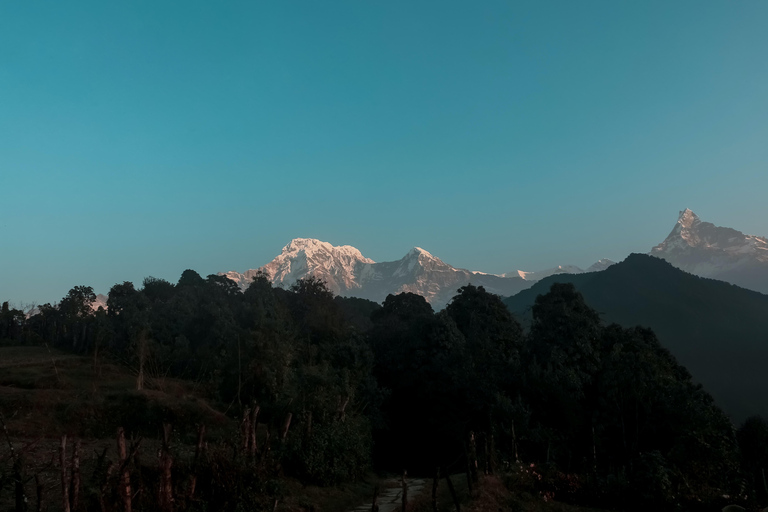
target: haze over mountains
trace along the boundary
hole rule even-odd
[[[241,273],[232,271],[221,274],[234,281],[244,290],[258,272],[266,272],[273,284],[288,287],[301,278],[312,276],[325,281],[331,291],[337,295],[363,298],[382,303],[388,294],[410,292],[422,295],[437,309],[444,307],[456,293],[457,289],[470,283],[483,287],[490,292],[502,296],[513,295],[540,279],[558,273],[580,273],[585,271],[575,266],[562,266],[539,272],[516,271],[498,275],[456,268],[444,262],[423,249],[415,247],[399,260],[391,262],[376,262],[363,256],[359,250],[350,246],[334,246],[329,243],[314,239],[299,238],[291,241],[276,258],[264,266]],[[599,260],[589,271],[603,269],[613,263],[609,260]]]
[[[720,227],[708,222],[702,222],[696,214],[689,209],[680,212],[678,221],[671,232],[663,242],[653,248],[649,254],[665,259],[676,267],[696,275],[720,280],[763,293],[768,293],[768,238],[744,234],[732,228]]]
[[[391,262],[375,262],[350,245],[334,246],[329,243],[309,238],[296,238],[286,245],[278,256],[266,265],[243,272],[230,271],[222,274],[236,282],[244,290],[258,272],[266,272],[274,285],[289,287],[301,278],[312,276],[325,281],[331,291],[338,295],[364,298],[381,303],[388,294],[411,292],[422,295],[437,309],[444,307],[455,294],[458,288],[470,283],[502,296],[511,296],[552,275],[601,272],[615,263],[603,258],[585,270],[570,264],[534,272],[517,270],[498,275],[455,268],[423,249],[415,247],[399,260]],[[763,237],[746,235],[734,229],[721,227],[700,220],[689,208],[679,213],[678,220],[671,232],[663,242],[652,248],[650,254],[666,260],[676,267],[698,276],[719,279],[753,290],[768,294],[768,240]]]
[[[578,275],[568,274],[550,276],[505,301],[509,309],[526,325],[531,322],[531,307],[538,295],[547,293],[553,283],[572,283],[583,296],[586,303],[597,311],[606,323],[617,323],[625,327],[640,326],[652,328],[663,346],[677,358],[734,419],[741,420],[752,414],[768,415],[768,404],[765,400],[765,391],[768,387],[768,374],[765,370],[765,363],[768,359],[768,296],[717,280],[698,277],[676,268],[667,262],[649,255],[634,254],[603,272]]]
[[[495,275],[455,268],[420,248],[414,248],[399,261],[376,263],[351,246],[335,247],[328,243],[310,239],[297,239],[290,242],[278,257],[258,270],[225,273],[244,290],[258,271],[267,272],[273,284],[289,286],[303,277],[312,276],[325,280],[334,294],[364,298],[381,303],[389,293],[411,292],[424,295],[436,310],[444,307],[462,286],[471,283],[498,295],[510,297],[504,302],[525,323],[530,321],[531,306],[538,295],[546,293],[554,282],[572,283],[583,295],[588,305],[600,312],[604,321],[618,323],[626,327],[639,325],[652,328],[662,342],[735,420],[740,420],[751,414],[768,415],[763,390],[768,389],[768,374],[764,370],[764,363],[768,358],[768,294],[768,239],[702,221],[689,208],[681,212],[672,230],[663,242],[652,248],[649,255],[633,254],[619,264],[603,259],[585,270],[566,265],[538,272],[516,271]]]

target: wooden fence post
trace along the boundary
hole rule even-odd
[[[371,512],[379,512],[378,498],[379,496],[380,488],[377,484],[374,488],[374,492],[372,504]]]
[[[198,434],[196,447],[192,465],[189,490],[188,495],[188,499],[192,500],[194,496],[196,485],[198,467],[200,458],[202,454],[204,444],[205,426],[202,424],[198,426]]]
[[[469,436],[469,440],[470,470],[471,476],[473,483],[477,483],[478,479],[478,468],[477,453],[475,437],[474,432],[470,430]]]
[[[519,463],[519,459],[517,441],[514,420],[513,420],[511,424],[512,428],[512,434],[514,451],[515,461],[517,463]]]
[[[407,479],[406,481],[407,475],[407,471],[405,470],[403,471],[402,480],[402,512],[406,512],[407,504]]]
[[[114,462],[109,462],[106,468],[105,473],[104,481],[102,485],[101,490],[99,497],[99,501],[101,512],[108,512],[106,500],[106,495],[109,489],[111,476],[115,466]]]
[[[24,475],[24,463],[21,455],[20,454],[16,456],[13,465],[13,470],[15,485],[15,512],[26,512],[28,502],[24,487],[25,480]]]
[[[39,474],[35,474],[36,493],[37,501],[36,508],[36,512],[43,512],[43,500],[44,486],[41,480]]]
[[[292,413],[288,412],[286,416],[283,427],[281,437],[281,441],[285,443],[287,436],[288,432],[291,422],[292,417]]]
[[[66,460],[66,450],[67,436],[63,435],[60,440],[59,453],[61,474],[62,502],[64,512],[70,512],[69,487],[69,483]]]
[[[132,512],[132,492],[131,488],[129,464],[125,437],[125,433],[123,427],[119,427],[117,431],[117,443],[120,471],[119,477],[120,485],[119,483],[120,494],[122,499],[124,512]]]
[[[440,467],[438,466],[435,471],[435,474],[433,479],[432,494],[432,504],[433,512],[438,512],[438,506],[437,497],[438,485],[440,477]]]
[[[249,459],[254,460],[258,451],[256,436],[257,434],[258,416],[260,411],[260,407],[254,403],[251,412],[250,424],[249,439]]]
[[[444,477],[446,481],[450,494],[453,500],[454,504],[456,508],[456,512],[460,512],[460,503],[457,496],[453,485],[447,470],[447,468],[443,468]]]
[[[250,412],[250,408],[246,407],[244,410],[243,415],[241,422],[241,436],[242,450],[243,454],[247,456],[250,452],[249,453],[250,431],[250,419],[251,421]]]
[[[490,434],[490,447],[489,468],[489,472],[492,476],[496,471],[496,458],[495,441],[494,434]]]
[[[162,444],[159,456],[160,460],[160,482],[158,499],[158,503],[161,510],[166,511],[172,511],[174,499],[173,495],[172,478],[171,470],[173,463],[173,458],[170,452],[170,445],[171,425],[167,423],[163,423],[163,437]]]
[[[74,444],[71,462],[70,500],[71,504],[71,509],[76,511],[79,507],[79,500],[81,484],[80,465],[80,454],[81,440],[77,439]]]

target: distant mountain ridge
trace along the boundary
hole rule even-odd
[[[703,222],[690,208],[680,212],[678,220],[670,233],[664,241],[651,249],[650,255],[664,259],[676,267],[698,276],[719,279],[749,289],[768,294],[768,238],[745,234],[732,228],[720,227],[708,222]]]
[[[550,275],[555,269],[541,273],[521,272],[498,275],[462,269],[451,266],[422,248],[415,247],[399,260],[391,262],[376,262],[366,257],[357,249],[349,245],[339,246],[311,238],[297,238],[288,243],[278,256],[264,266],[241,273],[234,271],[219,273],[238,283],[242,290],[247,287],[258,272],[266,272],[274,285],[287,287],[304,277],[312,276],[324,280],[332,292],[337,295],[364,298],[381,303],[387,295],[408,292],[423,295],[436,310],[444,307],[457,292],[458,288],[470,283],[502,296],[512,295],[528,287],[542,275]],[[568,271],[584,272],[576,266],[557,267],[559,272]],[[602,260],[595,265],[604,265],[612,263],[608,260]]]
[[[536,282],[552,275],[563,274],[577,274],[601,271],[616,263],[608,259],[601,259],[589,267],[585,270],[573,265],[560,266],[541,271],[531,272],[527,272],[519,270],[502,274],[503,277],[509,277],[518,276],[527,281]]]
[[[679,269],[664,260],[647,255],[633,254],[602,272],[586,274],[553,275],[504,300],[509,309],[526,324],[530,324],[531,308],[537,296],[548,292],[553,283],[573,283],[588,305],[597,311],[606,323],[615,322],[626,327],[639,325],[651,328],[657,335],[663,346],[670,350],[678,359],[733,418],[740,421],[752,414],[768,415],[768,403],[764,398],[768,390],[768,374],[764,368],[768,355],[768,296],[724,282],[695,276]]]

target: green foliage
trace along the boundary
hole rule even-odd
[[[336,421],[314,426],[310,434],[298,441],[290,444],[287,449],[286,465],[307,481],[322,485],[333,485],[360,478],[370,466],[371,441],[370,428],[365,418],[359,417],[344,422]]]
[[[367,301],[335,298],[322,281],[310,277],[285,290],[272,287],[265,274],[257,274],[246,292],[222,275],[203,277],[187,269],[176,284],[149,277],[138,290],[129,281],[111,287],[107,313],[86,311],[91,295],[86,287],[74,287],[59,306],[42,305],[39,314],[24,322],[7,305],[1,310],[0,328],[18,329],[71,350],[91,351],[95,365],[102,350],[128,364],[145,382],[142,391],[114,390],[99,405],[81,399],[53,408],[60,424],[69,424],[77,417],[92,418],[86,429],[100,436],[122,425],[130,434],[153,437],[162,421],[189,426],[207,421],[201,409],[179,393],[171,405],[152,395],[170,377],[190,379],[206,397],[221,404],[233,418],[241,418],[250,405],[258,405],[261,432],[270,431],[273,445],[267,465],[308,482],[329,486],[360,477],[373,460],[382,468],[433,471],[437,464],[465,468],[468,433],[474,431],[478,440],[493,440],[496,458],[516,468],[518,458],[538,469],[527,477],[545,480],[536,492],[567,493],[573,499],[611,502],[626,494],[641,503],[662,507],[683,501],[713,503],[719,495],[738,495],[741,478],[735,433],[727,418],[649,329],[604,325],[573,284],[556,284],[533,301],[530,330],[527,335],[499,298],[472,284],[461,288],[445,310],[436,313],[423,297],[408,293],[388,297],[380,307]],[[223,498],[233,510],[258,489],[267,493],[265,474],[245,476],[242,467],[212,457],[209,470],[219,473],[200,489],[211,502]],[[743,465],[753,476],[749,483],[753,489],[768,457],[768,427],[754,419],[739,432]],[[286,440],[281,435],[288,413],[292,418]]]
[[[597,311],[606,323],[617,323],[626,328],[639,325],[651,328],[664,346],[674,355],[717,400],[720,406],[737,422],[755,414],[768,415],[768,403],[765,399],[765,391],[768,387],[768,374],[763,367],[768,355],[767,335],[768,331],[768,296],[720,281],[698,277],[682,271],[661,259],[641,254],[633,254],[602,272],[554,275],[536,283],[533,287],[505,300],[510,310],[530,326],[532,309],[537,296],[546,294],[554,283],[572,283],[590,307]]]

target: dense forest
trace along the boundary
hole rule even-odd
[[[662,343],[710,394],[731,418],[740,423],[753,414],[768,416],[768,403],[765,399],[765,391],[768,387],[768,374],[764,367],[768,354],[768,296],[721,281],[699,277],[688,273],[659,258],[642,254],[633,254],[602,272],[579,274],[562,274],[546,278],[526,290],[503,301],[525,326],[530,323],[532,308],[537,296],[547,292],[554,283],[572,283],[592,308],[598,311],[603,321],[629,327],[639,325],[650,327]]]
[[[107,308],[94,311],[95,294],[89,286],[76,286],[57,304],[44,304],[30,317],[4,303],[0,315],[1,344],[47,346],[125,365],[133,370],[136,390],[150,389],[155,378],[169,376],[195,382],[202,394],[235,419],[242,418],[262,427],[259,450],[272,448],[272,470],[307,483],[333,485],[359,478],[370,469],[429,475],[467,472],[470,483],[478,471],[503,474],[509,486],[523,485],[527,478],[541,496],[588,505],[620,508],[695,509],[737,502],[750,508],[768,504],[765,469],[768,464],[768,424],[760,417],[751,417],[738,430],[649,329],[605,325],[571,284],[555,284],[532,305],[530,327],[526,332],[499,298],[476,286],[463,286],[445,309],[436,313],[423,297],[408,293],[388,296],[382,305],[361,299],[334,297],[321,281],[308,277],[286,290],[272,286],[267,275],[259,274],[245,291],[221,275],[202,276],[187,269],[176,284],[149,276],[138,290],[130,281],[114,285],[109,293]],[[128,436],[156,436],[163,421],[176,421],[176,429],[194,439],[194,420],[153,415],[129,402],[119,421]],[[211,494],[237,481],[228,473],[228,481],[199,486]]]

